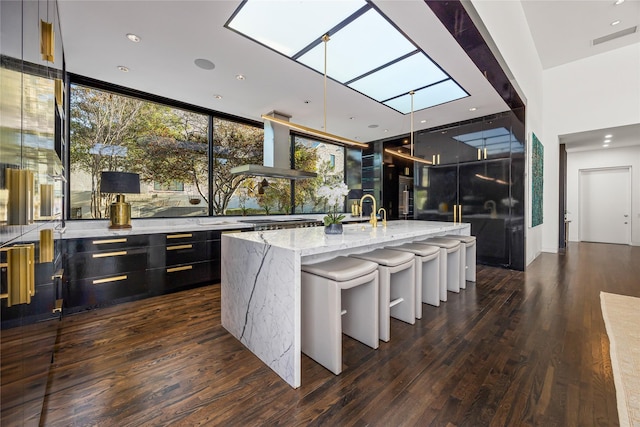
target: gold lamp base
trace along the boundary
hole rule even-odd
[[[116,195],[116,201],[110,205],[110,220],[109,229],[128,229],[132,228],[131,223],[131,206],[129,203],[125,202],[125,198],[123,194]]]

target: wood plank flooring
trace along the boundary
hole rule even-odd
[[[411,325],[392,319],[391,341],[376,350],[344,337],[343,374],[336,376],[303,355],[302,387],[293,390],[220,326],[220,286],[216,285],[63,317],[42,420],[44,426],[119,426],[192,425],[251,426],[258,425],[379,426],[616,426],[618,421],[608,342],[600,309],[599,291],[640,296],[640,247],[582,243],[570,245],[565,256],[544,253],[524,272],[478,266],[477,283],[459,294],[449,293],[449,301],[438,308],[425,305],[422,319]]]

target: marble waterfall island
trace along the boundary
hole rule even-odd
[[[325,235],[323,227],[299,228],[226,234],[222,235],[221,319],[223,327],[228,331],[294,388],[301,386],[301,264],[319,262],[339,256],[365,252],[377,248],[397,245],[438,235],[451,234],[470,235],[470,225],[449,222],[413,221],[389,221],[385,227],[372,228],[370,224],[354,224],[344,225],[344,233],[340,235]]]

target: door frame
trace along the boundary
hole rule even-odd
[[[628,190],[627,199],[629,204],[628,208],[629,214],[629,221],[632,222],[632,217],[631,212],[633,204],[632,183],[632,166],[629,165],[621,166],[601,167],[578,169],[579,176],[578,183],[578,241],[580,242],[584,241],[582,232],[583,222],[583,200],[581,196],[583,189],[583,180],[582,182],[583,173],[603,171],[613,171],[617,170],[626,171],[628,175]],[[632,245],[632,231],[633,229],[632,224],[630,224],[627,237],[627,242],[622,244]]]

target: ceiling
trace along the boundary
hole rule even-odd
[[[107,82],[261,122],[261,115],[274,110],[290,115],[293,122],[364,142],[410,133],[410,115],[404,115],[332,80],[328,81],[326,96],[326,129],[324,129],[324,92],[322,75],[228,29],[223,26],[240,4],[239,0],[211,1],[142,1],[58,0],[67,71]],[[469,97],[416,112],[414,116],[414,130],[425,129],[505,111],[509,108],[422,0],[373,0],[374,5],[469,93]],[[614,0],[537,1],[522,2],[543,67],[554,66],[621,46],[623,42],[639,42],[637,34],[599,45],[597,49],[589,48],[589,40],[606,34],[609,19],[615,16],[603,12]],[[634,19],[638,21],[640,0],[628,0],[618,8],[625,7],[624,27]],[[207,59],[216,67],[207,71],[195,65],[195,59]],[[137,34],[142,41],[134,43],[126,38],[127,33]],[[128,72],[119,71],[117,66],[127,66]]]

